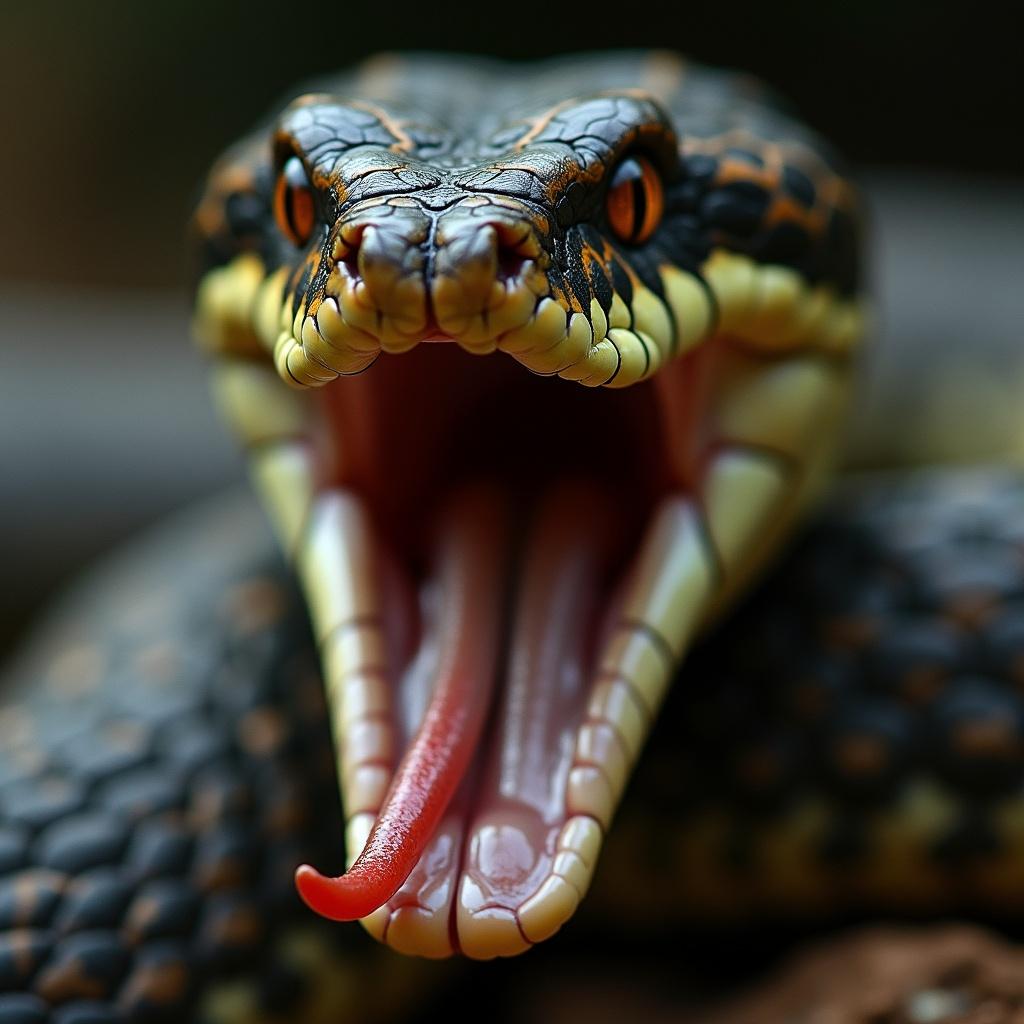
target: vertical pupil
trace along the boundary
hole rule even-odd
[[[311,229],[311,203],[308,178],[301,160],[296,156],[292,156],[286,162],[282,170],[281,211],[296,244],[303,244]]]
[[[631,235],[634,239],[640,235],[645,224],[647,205],[647,199],[645,181],[643,177],[631,179],[630,186],[632,197],[632,204],[633,214]]]

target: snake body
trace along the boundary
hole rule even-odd
[[[824,483],[861,329],[858,199],[828,148],[747,78],[701,69],[662,53],[568,58],[528,69],[455,58],[383,58],[307,93],[215,165],[193,224],[201,261],[195,330],[213,361],[217,400],[246,448],[279,542],[298,573],[308,614],[244,501],[204,513],[156,538],[84,591],[37,641],[5,692],[0,882],[0,1022],[242,1021],[367,1019],[352,972],[388,971],[343,928],[319,923],[295,900],[290,874],[304,860],[332,864],[347,841],[350,874],[331,881],[304,867],[297,876],[304,900],[330,917],[361,917],[372,934],[405,953],[508,956],[550,936],[580,904],[607,834],[607,861],[591,902],[623,917],[737,916],[761,908],[819,911],[839,905],[953,907],[974,898],[999,901],[1015,877],[1021,717],[1012,657],[1020,539],[1007,524],[1022,495],[1015,480],[979,478],[967,503],[937,501],[929,484],[863,487],[807,541],[783,579],[675,674],[684,652],[749,587]],[[501,776],[499,808],[477,833],[458,787],[477,743],[504,744],[504,761],[525,749],[508,740],[520,704],[551,699],[527,688],[467,726],[444,700],[478,700],[445,664],[490,664],[480,639],[504,613],[488,612],[509,522],[516,522],[524,568],[510,649],[544,675],[537,651],[556,647],[573,680],[557,750]],[[488,872],[487,841],[505,857],[518,821],[535,845],[522,872]],[[595,607],[561,638],[552,605],[564,580]],[[667,702],[640,780],[612,830],[611,816],[662,701]],[[439,592],[467,605],[459,629],[431,626]],[[529,499],[474,481],[505,473]],[[396,976],[428,987],[437,974],[406,965]],[[477,760],[477,804],[487,809],[487,760]],[[539,803],[532,771],[562,779]],[[466,845],[462,859],[444,860],[446,835]],[[395,651],[427,636],[404,669]],[[384,888],[391,865],[405,858],[410,868]],[[424,578],[421,610],[405,577]],[[440,518],[438,548],[420,519]],[[346,818],[332,811],[340,782]]]

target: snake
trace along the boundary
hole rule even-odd
[[[865,329],[862,200],[834,151],[756,80],[658,52],[571,55],[527,66],[453,55],[385,55],[306,89],[213,164],[189,228],[198,267],[193,331],[210,365],[214,400],[243,448],[263,513],[239,493],[192,511],[140,541],[85,580],[38,630],[6,677],[0,723],[0,1024],[96,1024],[157,1020],[226,1024],[383,1019],[427,1000],[446,975],[436,960],[514,957],[551,938],[577,914],[649,927],[872,907],[935,911],[982,904],[1005,910],[1020,887],[1022,704],[1020,657],[1024,486],[1009,473],[916,474],[844,484],[798,542],[792,538],[829,486]]]

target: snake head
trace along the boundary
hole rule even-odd
[[[589,885],[600,846],[649,727],[693,637],[743,589],[769,559],[825,477],[841,415],[862,315],[857,296],[857,198],[818,139],[780,114],[747,80],[696,69],[664,55],[577,58],[528,70],[450,58],[387,59],[297,100],[215,166],[194,221],[203,270],[196,297],[196,335],[213,358],[217,395],[226,417],[249,448],[255,480],[303,583],[323,661],[346,818],[349,872],[332,878],[303,867],[298,888],[311,907],[337,919],[358,919],[396,949],[426,955],[510,956],[549,936],[571,916]]]

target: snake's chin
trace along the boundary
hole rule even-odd
[[[671,388],[650,382],[622,391],[594,391],[534,376],[505,356],[473,357],[454,346],[436,344],[379,360],[371,370],[316,391],[318,492],[300,565],[324,655],[337,735],[350,871],[339,881],[305,868],[298,875],[300,893],[313,908],[338,919],[362,918],[370,932],[402,952],[437,957],[459,952],[479,958],[516,954],[555,932],[571,916],[588,887],[599,848],[682,643],[661,626],[672,599],[660,578],[691,574],[686,586],[706,586],[707,564],[696,555],[689,514],[678,505],[666,437],[683,410],[666,406],[685,397],[684,370]]]

